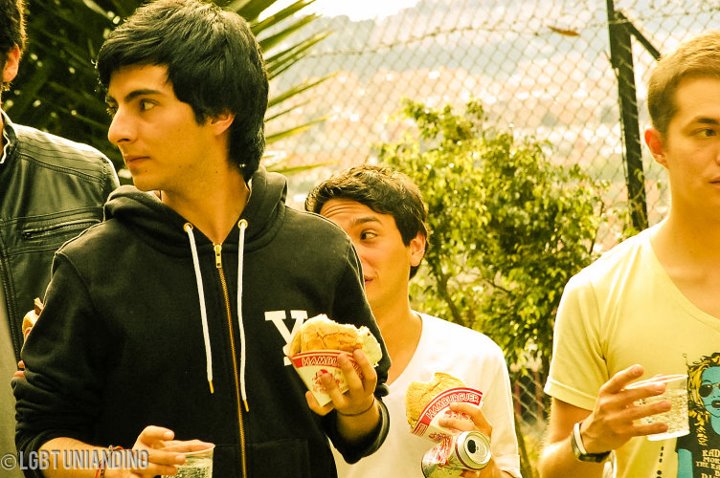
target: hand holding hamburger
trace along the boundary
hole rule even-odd
[[[475,429],[478,422],[482,424],[488,424],[484,419],[476,421],[477,415],[483,416],[480,410],[483,396],[481,391],[466,387],[461,380],[449,374],[441,372],[435,372],[432,379],[427,382],[411,382],[406,392],[406,414],[412,433],[436,441],[457,431],[467,431]],[[486,426],[482,426],[478,431],[485,431]]]
[[[366,327],[357,328],[351,324],[339,324],[323,314],[306,320],[292,337],[286,351],[294,367],[310,391],[306,394],[310,408],[318,414],[325,415],[335,408],[340,416],[359,417],[375,408],[374,394],[377,378],[374,367],[382,357],[382,350],[378,341]]]

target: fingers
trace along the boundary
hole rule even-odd
[[[370,393],[374,392],[377,382],[377,373],[365,354],[362,350],[358,349],[351,355],[347,354],[343,354],[338,357],[338,365],[342,371],[349,390],[351,394],[368,392]]]
[[[600,393],[606,392],[612,394],[617,393],[624,389],[629,383],[643,375],[644,371],[643,367],[641,365],[635,364],[617,373],[600,388]]]
[[[20,379],[24,378],[24,373],[25,365],[23,360],[21,360],[17,362],[18,371],[17,369],[13,374],[13,378],[17,378]]]
[[[334,407],[332,402],[324,406],[321,406],[311,391],[306,391],[305,395],[309,408],[315,413],[321,416],[327,415]]]
[[[162,451],[186,453],[189,452],[203,450],[214,445],[210,442],[206,442],[196,439],[191,440],[174,440],[165,442],[165,446]]]
[[[341,390],[332,374],[324,374],[318,378],[332,402],[332,408],[345,415],[352,415],[363,410],[369,409],[374,401],[373,395],[377,381],[377,374],[362,350],[355,350],[353,355],[343,354],[338,356],[337,362],[347,386],[347,390]],[[308,404],[313,411],[322,414],[326,413],[325,409],[314,408],[314,402],[308,398]]]
[[[358,349],[353,352],[353,357],[359,366],[362,373],[362,378],[363,388],[366,390],[374,391],[377,383],[377,374],[373,366],[369,361],[363,350]]]
[[[148,426],[141,433],[135,445],[143,444],[147,454],[147,463],[142,467],[129,470],[133,476],[150,477],[161,475],[175,475],[177,471],[176,467],[186,462],[185,454],[189,452],[203,450],[214,444],[197,439],[189,440],[173,440],[174,433],[166,428],[154,426]]]
[[[176,474],[177,470],[176,466],[185,463],[186,459],[183,453],[180,453],[163,449],[150,448],[142,450],[147,453],[147,460],[138,464],[138,467],[128,470],[132,476],[145,477],[153,477],[159,475],[172,475]]]
[[[480,406],[478,406],[470,403],[457,402],[450,404],[450,408],[453,412],[461,414],[470,418],[474,426],[474,429],[481,432],[490,438],[492,434],[492,425],[486,418],[483,413]]]
[[[174,439],[174,432],[167,428],[151,425],[145,428],[140,434],[136,442],[136,446],[140,444],[150,448],[160,448],[164,447],[164,441],[168,441]]]
[[[492,427],[483,414],[480,407],[471,403],[459,402],[454,402],[449,405],[450,411],[446,411],[440,420],[438,425],[448,428],[454,429],[460,431],[470,431],[475,430],[481,432],[491,438]]]
[[[584,439],[587,438],[586,448],[590,451],[603,451],[616,448],[621,446],[633,437],[665,432],[668,426],[663,423],[646,424],[641,422],[642,418],[668,411],[671,407],[671,403],[666,400],[643,400],[662,394],[665,388],[663,384],[653,383],[634,387],[632,382],[644,374],[643,366],[633,365],[615,374],[600,388],[595,408],[583,426]]]

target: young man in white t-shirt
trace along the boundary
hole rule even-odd
[[[484,394],[482,408],[467,408],[478,430],[490,437],[493,458],[488,466],[475,474],[467,472],[465,476],[484,478],[521,476],[508,372],[502,351],[497,344],[481,333],[411,309],[409,298],[409,281],[415,274],[426,251],[428,235],[426,223],[427,210],[418,187],[405,174],[383,167],[363,165],[342,172],[317,186],[308,196],[306,209],[323,215],[343,228],[349,235],[361,260],[367,296],[392,360],[388,381],[390,393],[384,400],[391,417],[389,434],[383,446],[374,454],[351,466],[335,453],[340,478],[391,476],[406,478],[421,477],[421,456],[434,445],[431,441],[411,434],[405,411],[405,392],[412,381],[429,382],[435,372],[445,372],[460,378],[467,386],[481,390]]]

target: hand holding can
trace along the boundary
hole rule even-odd
[[[466,471],[479,471],[486,467],[491,460],[490,443],[489,438],[481,432],[475,431],[466,431],[456,435],[448,436],[424,454],[421,463],[421,468],[425,478],[449,478],[462,477]]]

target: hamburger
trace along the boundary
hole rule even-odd
[[[431,381],[427,382],[412,382],[408,387],[406,394],[406,414],[408,422],[413,430],[416,426],[422,413],[430,402],[441,393],[449,389],[465,387],[465,384],[459,379],[449,374],[441,372],[435,372]]]
[[[294,335],[289,345],[288,354],[291,357],[299,353],[321,350],[336,350],[351,353],[355,350],[362,349],[373,366],[377,364],[382,357],[381,347],[377,340],[366,326],[356,327],[351,324],[343,324],[336,322],[321,314],[306,320]]]

